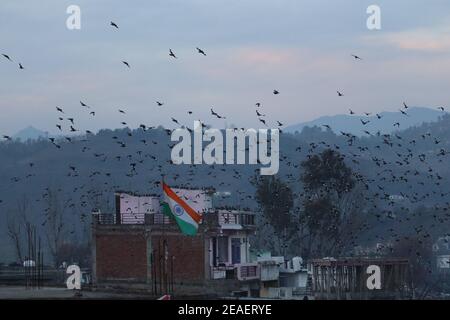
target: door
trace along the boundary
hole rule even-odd
[[[241,261],[241,239],[239,238],[232,238],[231,241],[232,262],[234,264],[239,264]]]

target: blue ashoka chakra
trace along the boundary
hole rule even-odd
[[[183,214],[184,210],[177,204],[175,204],[174,207],[174,214],[177,216],[181,216]]]

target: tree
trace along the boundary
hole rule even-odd
[[[300,217],[300,223],[305,225],[307,234],[300,239],[306,239],[306,245],[302,254],[306,258],[313,256],[321,257],[341,254],[354,232],[356,223],[355,216],[358,206],[357,198],[361,193],[352,192],[356,184],[352,170],[345,163],[344,158],[338,151],[327,149],[320,154],[311,157],[300,164],[303,171],[301,178],[303,185],[305,197],[303,201],[303,211]]]
[[[47,204],[46,213],[46,235],[49,248],[51,254],[54,262],[55,267],[58,267],[61,261],[59,257],[59,251],[63,242],[64,232],[63,212],[64,208],[62,207],[58,192],[51,188],[47,188],[46,199]]]
[[[23,261],[22,248],[22,233],[23,229],[21,224],[19,220],[18,220],[16,216],[8,216],[7,219],[7,230],[8,236],[10,239],[14,247],[16,258],[16,260],[22,264],[24,260]]]
[[[409,237],[405,237],[395,242],[388,254],[391,257],[400,257],[408,259],[410,266],[412,284],[412,289],[415,293],[415,297],[419,299],[424,299],[429,292],[438,284],[433,281],[432,272],[432,267],[434,262],[434,258],[431,250],[432,242],[429,238],[425,238],[421,236],[414,235]]]
[[[354,187],[355,183],[352,174],[352,170],[345,164],[343,156],[339,152],[330,149],[326,149],[321,154],[313,156],[300,164],[304,171],[301,177],[305,191],[309,192],[312,196],[321,197],[332,193],[339,196],[350,191]]]
[[[279,179],[273,176],[264,176],[257,181],[256,199],[261,207],[264,218],[273,229],[278,240],[278,246],[277,251],[280,251],[287,246],[287,238],[288,229],[291,225],[291,210],[294,204],[292,191],[289,186]]]
[[[24,250],[23,245],[24,237],[26,233],[26,229],[29,224],[27,218],[27,214],[29,207],[29,203],[28,198],[24,195],[21,200],[17,202],[16,210],[7,216],[7,230],[8,236],[13,244],[17,261],[22,264],[24,260],[23,254]]]

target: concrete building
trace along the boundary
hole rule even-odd
[[[303,261],[301,257],[296,257],[286,261],[284,257],[279,257],[263,256],[258,258],[258,262],[260,266],[260,290],[259,295],[261,298],[280,299],[303,299],[311,294],[308,290],[308,274],[307,270],[303,265]]]
[[[314,259],[308,262],[308,271],[312,277],[312,290],[313,294],[316,299],[403,299],[410,297],[412,293],[410,267],[408,259],[351,257],[338,259],[332,258]],[[368,271],[368,266],[378,266],[381,272],[380,277],[380,289],[370,289],[367,285],[367,280],[369,276]]]

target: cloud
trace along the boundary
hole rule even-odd
[[[423,52],[438,53],[446,52],[450,51],[450,24],[432,28],[425,28],[380,34],[372,36],[365,36],[363,41],[380,45],[386,45],[394,47],[398,49]]]

